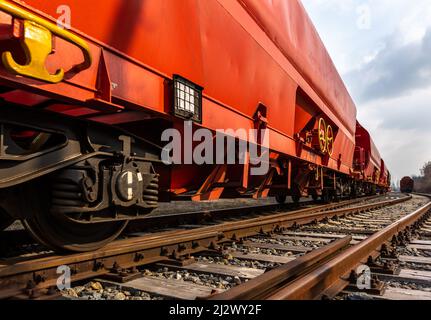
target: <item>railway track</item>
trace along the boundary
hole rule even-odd
[[[398,236],[391,239],[390,244],[378,258],[368,262],[371,268],[373,276],[379,280],[374,283],[384,289],[377,291],[373,290],[365,294],[352,287],[340,293],[337,299],[359,299],[392,300],[431,300],[431,217],[429,213],[415,223],[415,227],[410,229]]]
[[[414,211],[404,214],[396,207],[397,215],[389,210],[385,213],[379,210],[362,217],[368,221],[372,221],[374,225],[361,229],[356,224],[361,220],[357,216],[344,220],[337,234],[335,228],[325,229],[326,223],[320,224],[312,228],[305,228],[309,233],[299,232],[295,234],[299,236],[330,238],[339,239],[298,259],[234,289],[213,297],[211,299],[234,299],[305,300],[340,297],[338,293],[342,292],[342,297],[349,297],[348,291],[355,291],[370,298],[384,298],[386,285],[377,278],[384,274],[396,274],[398,270],[397,266],[392,263],[382,262],[380,258],[395,257],[394,251],[398,245],[408,240],[419,227],[422,222],[429,218],[431,204],[427,203]],[[357,274],[358,266],[363,271],[369,268],[369,283],[366,287],[366,281],[358,282],[366,279],[365,274]],[[419,294],[410,298],[417,298],[422,296]],[[395,298],[393,295],[385,298]],[[410,280],[415,281],[414,275]],[[362,283],[363,287],[359,287]]]
[[[131,222],[125,233],[118,238],[124,238],[137,237],[143,234],[142,229],[147,233],[155,233],[184,228],[188,229],[206,224],[215,224],[234,219],[245,219],[280,213],[284,213],[303,208],[309,208],[314,207],[318,204],[314,201],[306,200],[296,204],[288,203],[283,205],[271,203],[252,205],[248,202],[241,202],[241,205],[232,206],[231,203],[222,202],[221,207],[218,208],[211,204],[196,204],[194,207],[189,204],[180,204],[178,211],[176,202],[174,211],[171,206],[162,208],[156,211],[145,219]],[[34,241],[30,234],[26,231],[20,222],[16,221],[12,226],[5,231],[0,233],[0,257],[3,259],[17,256],[45,254],[50,252],[44,246]],[[328,210],[344,206],[353,205],[367,201],[377,201],[378,195],[336,203],[321,205],[315,210]]]
[[[329,262],[337,254],[353,248],[378,229],[389,225],[414,209],[425,204],[424,198],[414,196],[389,199],[371,198],[301,209],[296,211],[263,213],[254,218],[231,215],[222,210],[212,213],[225,220],[210,222],[206,225],[184,225],[174,230],[166,230],[145,234],[131,233],[124,239],[115,242],[100,250],[89,253],[60,256],[51,253],[14,257],[0,262],[0,298],[44,299],[58,295],[55,289],[59,276],[57,268],[63,266],[69,268],[75,288],[62,292],[69,297],[76,298],[82,297],[98,299],[153,299],[174,298],[179,299],[212,298],[221,299],[234,297],[235,292],[254,283],[258,283],[274,294],[264,278],[274,273],[286,275],[283,270],[287,268],[289,276],[280,282],[275,286],[285,285],[300,276],[305,276],[304,271],[314,270],[323,262]],[[358,233],[359,226],[371,220],[369,215],[374,216],[374,223]],[[349,228],[356,235],[352,237],[343,235]],[[334,226],[343,226],[334,234]],[[300,274],[291,271],[292,265],[294,270],[301,270]],[[383,217],[385,209],[391,211]],[[349,222],[354,224],[355,228],[349,227]]]

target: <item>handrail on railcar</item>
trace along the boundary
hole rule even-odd
[[[66,30],[52,23],[29,12],[24,9],[4,0],[0,0],[0,10],[16,18],[22,19],[25,21],[29,21],[38,25],[46,29],[55,35],[70,43],[74,44],[80,48],[84,56],[84,60],[82,63],[74,65],[68,72],[73,72],[77,73],[87,69],[92,65],[92,58],[89,46],[86,41]],[[10,52],[4,52],[2,58],[3,62],[7,64],[11,61],[12,55]],[[45,80],[49,82],[55,82],[48,79],[42,79],[40,80]]]

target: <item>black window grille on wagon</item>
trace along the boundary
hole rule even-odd
[[[180,76],[174,75],[173,83],[174,85],[174,112],[177,117],[196,122],[202,123],[202,94],[203,88]]]

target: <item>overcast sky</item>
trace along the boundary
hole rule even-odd
[[[302,0],[319,33],[357,105],[359,121],[370,131],[396,181],[406,175],[419,174],[419,170],[426,161],[431,161],[431,0]]]

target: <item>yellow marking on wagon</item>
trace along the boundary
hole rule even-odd
[[[50,74],[46,68],[45,64],[47,57],[52,53],[52,34],[57,36],[79,47],[83,54],[84,58],[83,62],[74,66],[69,72],[79,72],[88,69],[92,63],[92,58],[89,47],[86,41],[68,31],[61,28],[54,24],[23,9],[4,0],[0,0],[0,10],[16,18],[24,20],[24,34],[20,41],[25,53],[27,61],[27,65],[20,65],[14,60],[12,52],[4,52],[2,55],[2,62],[6,69],[10,72],[18,75],[25,76],[52,83],[57,83],[63,80],[65,73],[63,69],[57,70],[56,74]]]

